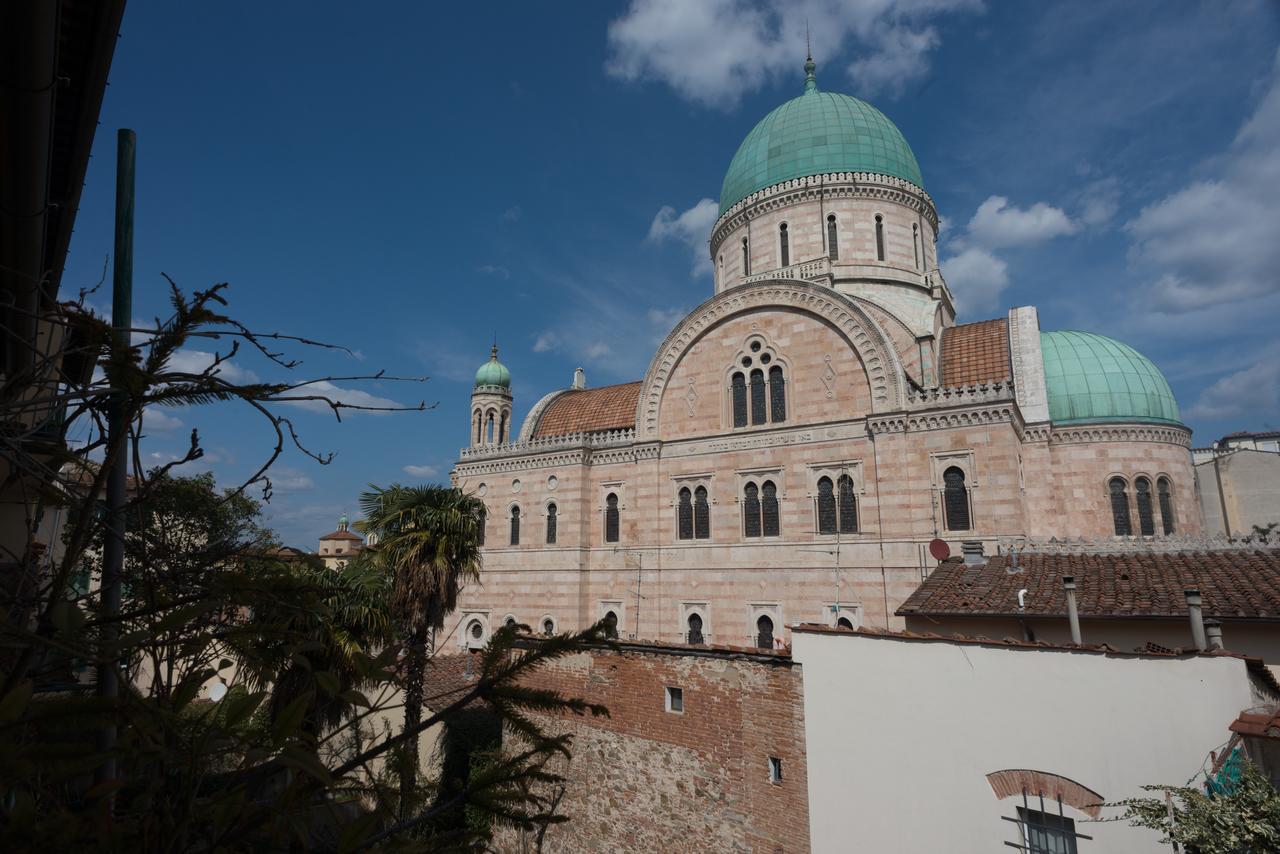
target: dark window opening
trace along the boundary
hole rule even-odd
[[[881,215],[876,215],[875,220],[875,235],[877,258],[880,262],[885,260],[885,245],[883,223],[883,219]]]
[[[668,712],[679,713],[683,713],[683,693],[681,688],[675,687],[667,687],[665,692],[666,696],[666,708]]]
[[[764,536],[779,536],[780,518],[779,504],[776,493],[776,485],[771,481],[764,481],[762,488],[762,508],[763,530]]]
[[[1154,536],[1155,530],[1151,485],[1149,479],[1142,477],[1135,481],[1136,500],[1139,523],[1139,529],[1142,536]]]
[[[780,758],[771,756],[768,758],[769,770],[769,778],[771,783],[776,784],[781,784],[782,780],[782,764]]]
[[[1073,820],[1064,816],[1023,807],[1018,807],[1018,813],[1024,835],[1025,851],[1029,854],[1078,854],[1077,837],[1089,839],[1090,837],[1076,834]]]
[[[692,645],[701,645],[705,643],[703,632],[703,621],[700,615],[696,614],[689,614],[687,622],[688,627],[687,638],[687,642]]]
[[[1132,526],[1125,479],[1118,477],[1113,477],[1109,482],[1110,501],[1115,533],[1118,536],[1132,536]]]
[[[555,544],[557,540],[557,530],[558,510],[556,504],[552,503],[547,506],[546,535],[546,544]]]
[[[744,488],[743,510],[744,522],[744,535],[749,538],[761,536],[760,519],[760,510],[759,491],[757,485],[749,482]]]
[[[694,493],[694,536],[698,539],[708,539],[710,535],[709,528],[709,512],[708,493],[706,487],[698,486]]]
[[[769,369],[769,393],[771,410],[770,415],[770,420],[775,423],[780,423],[786,421],[786,385],[782,366],[775,365]]]
[[[469,633],[472,639],[478,641],[482,639],[483,635],[483,625],[478,621],[473,621],[469,627]]]
[[[1175,516],[1172,501],[1170,479],[1162,477],[1157,480],[1158,497],[1164,535],[1175,533]]]
[[[832,482],[830,478],[823,476],[818,482],[817,512],[818,520],[818,534],[835,534],[837,530],[837,522],[836,501]]]
[[[553,619],[548,618],[543,620],[542,625],[542,633],[546,636],[553,636],[555,629]]]
[[[694,516],[691,491],[687,487],[680,489],[678,496],[678,538],[682,540],[692,539],[694,535]]]
[[[757,638],[756,636],[757,647],[763,649],[772,649],[774,645],[774,624],[770,617],[766,615],[761,615],[757,621]]]
[[[614,611],[610,610],[605,615],[603,619],[604,627],[605,637],[609,639],[618,639],[618,619],[617,615]]]
[[[497,441],[504,444],[507,440],[507,413],[504,411],[500,416]]]
[[[759,369],[751,370],[750,381],[751,423],[755,425],[765,423],[767,414],[765,381],[763,371]]]
[[[839,617],[836,624],[838,628],[843,628],[852,630],[854,626],[851,620],[846,617]]]
[[[517,620],[512,616],[508,616],[504,622],[504,626],[508,628],[513,628],[517,626]]]
[[[855,533],[858,529],[856,500],[852,478],[847,475],[841,475],[838,481],[839,515],[839,529],[841,533]]]
[[[610,493],[606,499],[605,526],[605,542],[619,542],[619,519],[618,498],[615,493]]]
[[[789,266],[790,261],[788,227],[786,223],[782,223],[779,228],[781,267]]]
[[[750,266],[749,247],[747,238],[742,238],[742,261],[743,275],[745,276],[750,275]]]
[[[948,530],[956,531],[961,530],[969,530],[971,526],[968,489],[965,484],[965,474],[960,468],[952,466],[944,471],[944,505],[945,523]]]
[[[921,268],[920,249],[919,228],[918,224],[913,224],[913,248],[915,264],[917,269]]]
[[[733,426],[737,428],[747,426],[747,400],[745,376],[740,371],[733,374],[731,382],[732,394]]]
[[[838,249],[838,244],[837,221],[835,215],[829,215],[827,218],[827,235],[829,260],[838,260],[839,256]]]
[[[478,545],[485,546],[486,527],[487,517],[487,512],[485,508],[481,508],[478,515],[477,522]]]
[[[514,546],[519,545],[520,539],[520,508],[516,506],[511,509],[510,524],[510,545]]]

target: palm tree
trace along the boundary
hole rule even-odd
[[[395,484],[385,489],[374,486],[360,497],[364,531],[376,536],[376,544],[368,549],[366,558],[386,568],[394,576],[391,608],[407,649],[404,665],[405,731],[413,730],[421,720],[424,698],[425,667],[430,654],[434,632],[442,628],[446,615],[455,610],[459,593],[465,583],[478,581],[480,565],[479,526],[484,507],[481,501],[456,489],[435,485],[408,487]],[[415,783],[418,764],[418,739],[409,738],[400,773],[401,813],[406,813]]]

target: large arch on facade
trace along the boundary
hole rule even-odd
[[[830,287],[797,280],[771,280],[729,288],[698,306],[677,325],[659,347],[645,374],[637,404],[637,439],[658,439],[659,414],[665,389],[673,372],[690,347],[710,329],[736,316],[768,308],[782,308],[809,314],[836,329],[862,361],[871,389],[872,415],[904,409],[907,395],[905,378],[900,359],[887,334],[861,307]]]

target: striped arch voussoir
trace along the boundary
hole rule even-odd
[[[1056,802],[1060,798],[1063,804],[1069,806],[1095,819],[1099,817],[1104,798],[1101,794],[1065,777],[1047,772],[1025,769],[1007,769],[987,774],[987,779],[998,799],[1020,796],[1025,792],[1028,798],[1042,798],[1047,802]]]

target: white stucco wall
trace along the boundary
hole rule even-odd
[[[1003,769],[1031,769],[1067,777],[1111,800],[1141,795],[1141,784],[1183,784],[1199,770],[1207,754],[1227,741],[1229,723],[1252,702],[1245,662],[1228,657],[1158,658],[964,644],[861,635],[794,631],[793,656],[803,667],[812,851],[899,851],[996,852],[1019,837],[1017,825],[1000,817],[1016,817],[1021,798],[997,799],[985,775]],[[1069,805],[1063,810],[1092,841],[1080,840],[1080,854],[1166,854],[1157,834],[1119,822],[1097,823]]]

